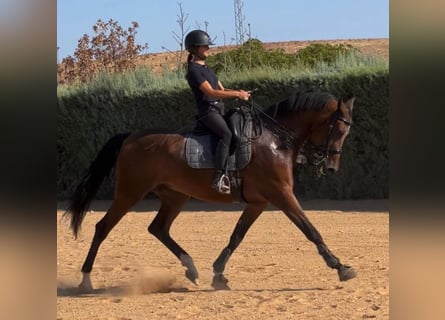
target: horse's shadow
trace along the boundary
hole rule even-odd
[[[57,287],[57,297],[90,297],[108,295],[122,295],[126,292],[123,287],[115,286],[116,287],[98,288],[87,292],[77,287]]]
[[[221,291],[242,292],[296,292],[317,291],[326,291],[330,289],[326,288],[322,288],[316,287],[314,288],[271,288],[263,289],[259,288],[255,289],[218,289],[220,290],[211,288],[207,289],[190,289],[184,292],[187,292],[185,293],[198,292],[210,292]]]
[[[326,291],[330,289],[326,288],[317,287],[311,288],[270,288],[242,289],[244,288],[218,290],[213,288],[191,289],[184,287],[167,288],[169,289],[150,292],[135,292],[128,286],[113,286],[109,287],[98,288],[87,292],[77,287],[57,287],[57,297],[82,297],[113,296],[142,295],[154,294],[177,293],[212,293],[217,291],[248,292],[296,292],[319,291]]]

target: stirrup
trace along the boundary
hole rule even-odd
[[[213,182],[212,188],[216,189],[219,193],[228,194],[230,194],[230,181],[227,175],[223,174],[219,177],[220,178]]]
[[[299,164],[303,164],[303,165],[307,164],[307,158],[302,153],[298,153],[297,157],[296,158],[296,163]]]

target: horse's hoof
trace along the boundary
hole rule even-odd
[[[185,274],[186,278],[190,280],[193,283],[198,286],[199,285],[199,281],[198,274],[195,272],[188,270],[186,270]]]
[[[228,279],[226,278],[221,274],[217,275],[216,275],[213,277],[212,286],[215,290],[231,290],[227,283],[228,283]]]
[[[340,281],[346,281],[355,278],[357,274],[353,268],[349,266],[345,265],[343,265],[338,269],[338,273]]]

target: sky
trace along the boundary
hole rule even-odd
[[[190,29],[206,29],[217,46],[235,44],[236,34],[234,0],[97,0],[57,0],[57,34],[58,60],[73,54],[77,46],[78,41],[84,34],[95,35],[92,28],[99,19],[106,22],[112,19],[125,29],[131,26],[132,21],[138,22],[136,44],[148,44],[148,49],[142,53],[155,53],[179,50],[179,45],[173,33],[180,34],[180,27],[177,21],[180,12],[179,3],[187,17],[184,27]],[[353,39],[382,38],[389,38],[389,0],[246,0],[242,0],[243,25],[247,32],[250,28],[250,36],[264,42]]]

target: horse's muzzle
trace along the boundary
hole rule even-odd
[[[333,168],[326,168],[327,173],[334,173],[338,171],[337,169]]]
[[[334,173],[338,171],[339,167],[338,162],[336,161],[330,161],[328,160],[325,164],[325,171],[329,173]]]

